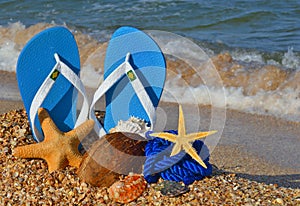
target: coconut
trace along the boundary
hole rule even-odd
[[[108,187],[118,180],[119,180],[120,175],[127,175],[131,172],[139,174],[142,173],[143,165],[145,161],[144,149],[145,149],[146,142],[145,138],[136,133],[115,132],[104,136],[100,139],[94,142],[90,148],[84,155],[83,159],[77,172],[80,178],[84,181],[94,186]]]

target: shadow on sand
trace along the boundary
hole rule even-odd
[[[296,174],[278,175],[254,175],[243,173],[233,172],[229,172],[225,170],[219,169],[214,165],[213,166],[213,175],[230,174],[235,174],[237,178],[242,178],[261,183],[264,183],[268,185],[272,184],[275,185],[275,184],[279,186],[277,187],[282,187],[296,189],[300,189],[300,174]]]

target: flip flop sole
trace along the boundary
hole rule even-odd
[[[77,75],[79,74],[80,62],[79,53],[77,45],[73,35],[69,30],[63,27],[54,27],[45,30],[34,36],[25,46],[21,52],[18,59],[16,72],[19,88],[24,105],[28,115],[29,115],[30,108],[34,97],[40,87],[56,64],[54,54],[57,53],[65,64],[67,64]],[[76,118],[77,91],[68,80],[63,77],[63,75],[59,75],[50,91],[41,106],[42,107],[48,110],[50,115],[59,129],[63,131],[68,131],[74,127]],[[37,117],[35,121],[36,128],[41,132],[42,131]]]
[[[124,60],[127,53],[130,52],[131,56],[130,60],[135,71],[145,88],[154,106],[157,107],[162,93],[166,76],[166,65],[164,57],[160,49],[153,39],[143,32],[137,29],[130,27],[121,27],[114,33],[109,43],[104,64],[104,78],[107,78]],[[116,126],[119,120],[128,120],[132,116],[137,117],[149,122],[149,119],[143,107],[129,81],[128,77],[125,74],[124,77],[117,82],[112,88],[110,88],[106,94],[106,113],[104,121],[104,127],[107,132],[113,127]]]

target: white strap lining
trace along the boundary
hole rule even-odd
[[[129,61],[130,55],[130,53],[128,53],[125,58],[125,62],[119,65],[103,82],[98,88],[95,93],[90,108],[89,117],[95,121],[95,124],[94,129],[97,134],[100,138],[106,134],[106,132],[103,128],[102,126],[97,119],[93,111],[96,103],[116,82],[126,74],[134,90],[138,97],[148,116],[149,117],[151,126],[150,129],[153,129],[153,126],[155,122],[155,109],[152,102],[143,85],[140,80],[136,74]],[[129,72],[134,76],[130,77]]]
[[[36,118],[37,112],[40,107],[48,94],[50,91],[56,80],[51,78],[52,75],[55,71],[56,70],[62,74],[66,79],[72,83],[78,91],[82,94],[83,98],[83,102],[80,114],[79,115],[76,122],[75,127],[87,120],[87,118],[89,110],[89,105],[84,86],[78,76],[65,64],[61,61],[60,60],[58,54],[55,53],[54,56],[56,63],[55,65],[41,86],[38,90],[32,101],[32,103],[30,109],[30,120],[33,134],[37,141],[40,142],[42,138],[42,136],[38,131],[35,126],[34,122]]]

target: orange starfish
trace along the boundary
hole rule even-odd
[[[68,132],[64,133],[58,129],[48,113],[44,108],[39,108],[38,114],[42,129],[45,137],[43,142],[18,147],[14,149],[14,156],[24,158],[40,158],[45,160],[48,165],[48,169],[50,173],[58,169],[62,169],[69,165],[73,166],[78,168],[82,159],[82,155],[79,153],[78,148],[80,142],[84,137],[88,135],[93,128],[94,124],[94,120],[88,120],[76,128]]]
[[[164,132],[158,133],[152,133],[151,136],[156,137],[162,138],[171,142],[175,143],[170,156],[173,156],[177,154],[183,149],[194,159],[201,165],[205,168],[207,168],[207,167],[203,161],[199,156],[195,150],[190,142],[200,139],[212,134],[216,133],[217,131],[200,132],[196,133],[186,134],[185,124],[184,117],[181,104],[180,106],[179,104],[179,110],[178,131],[178,135],[173,134]]]

